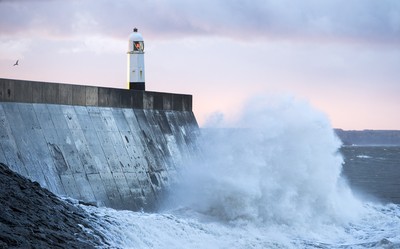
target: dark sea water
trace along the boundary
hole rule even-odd
[[[363,197],[387,203],[393,203],[400,204],[400,146],[346,146],[341,148],[341,152],[344,157],[345,163],[343,167],[343,176],[347,178],[352,189],[355,193]]]

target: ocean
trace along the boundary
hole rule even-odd
[[[372,145],[370,146],[345,146],[340,150],[345,159],[345,164],[343,168],[343,175],[348,178],[350,184],[353,191],[359,193],[359,195],[385,203],[393,203],[400,204],[400,146],[383,146]]]
[[[169,187],[169,193],[157,212],[143,212],[121,211],[101,207],[81,206],[90,214],[88,218],[91,223],[105,238],[105,248],[277,248],[400,248],[400,207],[399,203],[400,147],[358,146],[343,146],[333,130],[327,117],[304,102],[289,98],[262,104],[257,99],[247,107],[245,114],[238,118],[230,128],[220,129],[227,123],[213,124],[213,129],[203,129],[198,152],[182,166],[179,184]]]

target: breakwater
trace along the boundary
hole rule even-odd
[[[196,140],[199,130],[192,109],[192,96],[188,95],[117,89],[98,87],[4,79],[0,79],[0,162],[4,162],[14,171],[38,183],[56,194],[119,209],[151,209],[164,192],[177,178],[178,170],[196,149]]]

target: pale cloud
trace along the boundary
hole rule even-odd
[[[91,53],[99,55],[104,54],[119,54],[125,50],[123,49],[127,49],[127,45],[125,40],[117,39],[111,37],[107,37],[95,35],[89,36],[83,36],[78,39],[70,40],[70,46],[61,47],[58,52],[62,54],[75,53],[91,52]]]
[[[153,39],[164,38],[174,38],[191,35],[209,35],[230,37],[234,39],[293,39],[348,40],[364,42],[400,43],[400,1],[394,0],[328,0],[324,1],[312,0],[297,1],[285,0],[256,0],[252,1],[240,0],[207,0],[199,1],[177,0],[163,1],[159,0],[135,1],[86,0],[82,1],[14,1],[0,2],[0,33],[7,33],[21,32],[27,29],[36,30],[44,30],[53,35],[79,35],[85,33],[117,37],[121,38],[126,36],[127,29],[131,30],[134,24],[144,30]]]
[[[15,40],[9,37],[1,37],[0,40],[0,55],[1,53],[0,59],[9,60],[13,60],[20,59],[24,58],[24,55],[26,51],[28,51],[31,44],[32,43],[30,39],[21,39]]]

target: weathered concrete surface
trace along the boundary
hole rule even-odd
[[[128,90],[85,87],[76,88],[65,85],[60,88],[48,83],[34,84],[27,88],[31,90],[41,85],[42,90],[36,90],[42,94],[40,104],[27,101],[40,98],[33,94],[26,97],[27,93],[15,92],[16,87],[23,92],[25,88],[4,81],[0,83],[2,97],[9,99],[0,103],[0,161],[8,165],[13,170],[37,182],[54,193],[119,209],[151,209],[171,183],[177,180],[177,171],[190,156],[194,154],[198,127],[190,106],[183,107],[190,103],[184,100],[188,95],[178,95],[141,92],[142,100],[132,99],[128,103],[140,102],[148,107],[136,109],[124,107],[120,96],[131,96]],[[111,107],[92,105],[98,99],[98,104],[103,97]],[[73,96],[81,96],[79,105]],[[47,92],[52,92],[55,97],[51,99]]]
[[[0,102],[44,103],[49,104],[62,104],[69,105],[92,106],[127,108],[140,109],[167,110],[184,111],[192,111],[192,96],[190,95],[131,90],[77,85],[20,80],[0,78]]]

